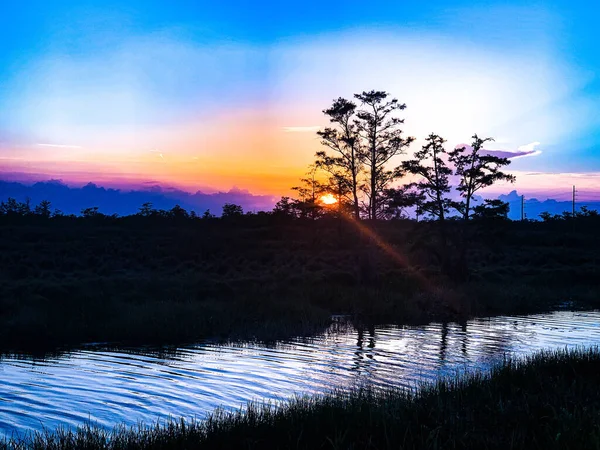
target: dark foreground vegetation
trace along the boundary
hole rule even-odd
[[[508,361],[497,367],[488,375],[478,374],[451,380],[444,380],[415,392],[401,390],[336,392],[325,396],[295,399],[287,404],[275,406],[249,405],[247,409],[231,413],[217,412],[204,421],[194,423],[174,422],[149,428],[127,429],[121,426],[111,432],[88,426],[75,431],[60,430],[0,444],[0,448],[71,449],[184,449],[196,448],[217,449],[550,449],[594,449],[600,447],[600,385],[597,380],[600,369],[600,354],[597,349],[540,353],[524,360]]]
[[[44,217],[36,216],[0,217],[0,351],[38,351],[93,342],[124,344],[179,344],[204,338],[268,340],[312,333],[326,328],[332,314],[347,314],[364,323],[404,323],[437,320],[462,320],[472,316],[544,311],[563,306],[592,309],[600,304],[600,242],[598,217],[581,217],[543,222],[515,222],[499,219],[446,222],[447,246],[440,245],[439,223],[401,220],[359,222],[334,216],[312,220],[262,213],[218,218],[164,217]]]

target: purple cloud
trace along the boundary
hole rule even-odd
[[[537,142],[534,142],[529,144],[519,147],[517,151],[493,150],[487,149],[483,149],[483,153],[489,155],[498,157],[503,158],[513,159],[523,157],[532,156],[536,156],[542,153],[541,151],[534,149],[541,143]],[[465,144],[460,144],[455,147],[458,148],[465,147],[468,151],[472,150],[472,146]]]

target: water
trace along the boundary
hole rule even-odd
[[[335,387],[351,387],[367,383],[379,386],[398,385],[413,387],[420,381],[432,380],[439,376],[451,376],[466,370],[485,369],[508,354],[519,356],[543,349],[600,344],[600,312],[561,312],[539,315],[476,319],[463,324],[434,324],[418,327],[377,327],[360,331],[337,323],[327,333],[308,339],[298,339],[267,347],[253,344],[224,346],[208,343],[177,349],[131,349],[116,351],[85,349],[46,359],[3,357],[0,361],[0,434],[23,433],[30,430],[53,429],[59,426],[76,426],[90,420],[104,427],[111,427],[119,423],[134,425],[140,422],[151,423],[169,417],[202,418],[216,407],[238,408],[250,400],[288,398],[297,393],[308,394],[324,392]]]

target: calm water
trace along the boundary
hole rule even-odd
[[[90,419],[107,428],[122,422],[132,425],[168,417],[202,418],[217,406],[237,408],[254,399],[285,399],[296,393],[319,393],[334,387],[349,387],[363,384],[415,386],[417,382],[468,370],[485,369],[508,354],[522,355],[541,349],[600,344],[600,312],[562,312],[548,314],[472,320],[464,324],[432,324],[420,327],[379,327],[361,330],[334,324],[327,333],[306,339],[283,342],[271,347],[256,345],[221,346],[209,343],[169,350],[134,349],[117,351],[80,350],[58,357],[39,360],[5,357],[0,360],[0,434],[55,428],[59,425],[75,426]]]

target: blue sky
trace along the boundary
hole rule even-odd
[[[452,145],[467,142],[473,132],[496,137],[498,150],[515,151],[525,146],[539,150],[535,157],[514,159],[513,168],[523,174],[533,172],[549,175],[541,185],[553,186],[558,180],[551,174],[600,173],[600,53],[596,20],[600,7],[592,2],[555,0],[530,2],[464,1],[324,2],[83,1],[4,0],[0,6],[0,159],[12,171],[45,171],[68,179],[110,172],[124,180],[129,177],[170,182],[180,178],[219,188],[239,184],[266,193],[290,182],[279,175],[284,172],[295,178],[314,153],[314,128],[323,125],[321,111],[334,97],[351,95],[355,90],[386,89],[407,103],[407,131],[419,137],[433,130],[443,133]],[[190,159],[202,161],[204,167],[193,172],[186,169]],[[245,139],[223,138],[234,129]],[[280,135],[275,130],[311,131]],[[260,169],[251,161],[258,156],[264,161]],[[585,179],[592,188],[596,174]],[[212,136],[213,130],[221,130],[221,136]],[[272,180],[262,186],[258,180]]]

